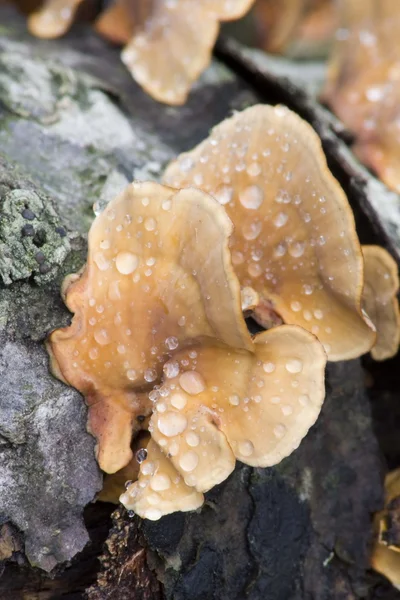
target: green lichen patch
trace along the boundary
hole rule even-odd
[[[17,188],[0,195],[0,277],[5,285],[9,285],[14,281],[32,277],[36,283],[43,284],[54,278],[70,249],[70,245],[66,230],[62,226],[50,201],[36,191],[23,188]]]

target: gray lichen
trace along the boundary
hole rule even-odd
[[[50,200],[45,200],[43,196],[32,190],[17,188],[0,195],[0,276],[6,286],[17,280],[33,277],[35,283],[42,284],[53,279],[68,253],[70,248],[67,232],[60,222]]]

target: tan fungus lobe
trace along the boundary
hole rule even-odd
[[[321,345],[313,335],[296,326],[282,326],[255,336],[253,351],[236,349],[215,342],[179,351],[174,357],[180,364],[180,372],[174,377],[166,378],[160,389],[150,424],[152,438],[167,456],[187,487],[203,493],[225,480],[233,470],[237,459],[251,466],[264,467],[276,464],[296,449],[318,416],[324,397],[324,372],[326,357]],[[148,467],[144,476],[142,468],[138,481],[132,484],[121,498],[126,507],[148,518],[159,518],[142,511],[147,509],[148,497],[154,495],[153,470],[148,478]]]
[[[277,0],[256,0],[253,10],[259,34],[258,45],[268,52],[283,54],[304,58],[323,54],[333,38],[336,24],[336,16],[335,3],[330,0]]]
[[[41,38],[56,38],[61,36],[67,32],[73,21],[77,10],[79,6],[84,0],[46,0],[38,11],[31,14],[28,18],[28,27],[30,32],[34,35]]]
[[[376,360],[384,360],[393,356],[397,353],[400,340],[400,318],[397,294],[399,290],[399,281],[397,264],[388,252],[381,247],[373,245],[369,246],[361,246],[364,258],[364,276],[365,280],[363,294],[363,307],[376,327],[377,333],[376,343],[371,350],[372,357]]]
[[[391,582],[393,586],[400,590],[400,468],[388,473],[385,479],[385,491],[386,493],[384,510],[378,513],[375,518],[375,522],[376,536],[371,558],[371,564],[372,568],[386,577]]]
[[[121,58],[136,81],[156,100],[170,104],[178,105],[184,103],[192,85],[209,64],[213,47],[217,38],[221,21],[236,20],[247,12],[255,0],[151,0],[116,0],[99,18],[96,25],[97,31],[114,42],[127,44],[122,53]],[[77,7],[82,0],[47,0],[42,8],[31,16],[28,23],[31,32],[40,37],[55,37],[64,33],[71,24]]]
[[[374,0],[340,0],[340,25],[329,67],[327,82],[323,95],[324,100],[355,136],[354,150],[362,162],[374,170],[387,185],[396,191],[400,191],[400,131],[399,127],[400,85],[400,3],[396,0],[383,0],[378,3]]]
[[[287,108],[258,105],[236,114],[213,129],[211,136],[190,152],[182,155],[167,168],[163,181],[178,188],[193,185],[213,195],[225,208],[234,225],[234,232],[231,239],[232,261],[242,287],[251,287],[260,296],[260,305],[254,311],[255,319],[269,327],[271,308],[287,323],[299,325],[315,334],[323,344],[330,360],[342,360],[356,357],[368,351],[374,343],[375,335],[372,325],[360,306],[363,283],[363,261],[352,212],[343,190],[328,169],[318,136],[308,124]]]
[[[197,492],[195,488],[186,485],[183,479],[171,462],[154,441],[150,440],[147,448],[148,452],[147,459],[141,464],[138,482],[131,485],[125,493],[120,496],[120,500],[128,510],[134,510],[140,517],[152,520],[157,520],[163,516],[178,511],[186,512],[199,508],[204,503],[204,497],[202,493]]]
[[[132,431],[137,415],[148,415],[152,411],[146,390],[151,389],[161,378],[163,366],[173,351],[203,338],[216,338],[231,346],[250,349],[251,341],[241,312],[239,284],[232,270],[228,241],[232,226],[225,213],[211,197],[195,189],[178,191],[153,183],[133,183],[95,219],[89,234],[88,262],[82,274],[68,278],[64,288],[65,302],[74,315],[71,326],[53,331],[48,342],[54,374],[83,393],[89,406],[88,428],[97,439],[97,457],[102,470],[112,473],[124,467],[132,457],[130,446]]]

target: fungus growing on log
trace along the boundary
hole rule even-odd
[[[340,25],[330,63],[326,86],[322,95],[323,99],[354,135],[355,139],[353,149],[363,163],[375,171],[386,184],[396,191],[400,191],[400,132],[399,128],[400,84],[400,71],[399,67],[400,53],[399,35],[400,27],[400,4],[396,2],[382,2],[377,6],[375,0],[341,0],[340,5]]]
[[[240,286],[231,266],[229,246],[232,225],[223,208],[211,196],[193,188],[178,191],[155,183],[131,184],[96,218],[89,233],[88,263],[81,273],[67,278],[63,291],[66,304],[74,314],[71,326],[52,332],[48,342],[53,373],[82,392],[89,406],[88,427],[97,439],[97,456],[102,470],[113,473],[127,466],[132,459],[131,442],[138,416],[151,415],[146,459],[141,463],[139,478],[121,497],[125,505],[144,517],[154,519],[177,510],[191,510],[203,504],[202,492],[223,481],[233,469],[237,458],[248,464],[263,466],[277,463],[295,449],[317,418],[324,396],[325,353],[319,341],[310,333],[298,327],[282,326],[251,338],[242,315]]]
[[[380,246],[361,246],[364,258],[364,274],[363,307],[376,327],[377,335],[375,344],[371,350],[372,357],[376,360],[384,360],[394,356],[398,351],[400,339],[400,322],[399,305],[397,297],[399,286],[398,268],[396,263],[389,253]]]
[[[133,483],[121,497],[122,503],[142,516],[154,520],[174,510],[191,510],[194,503],[202,503],[199,495],[189,495],[190,490],[203,493],[225,480],[234,469],[236,459],[251,466],[263,467],[275,465],[296,449],[318,416],[324,396],[324,369],[326,358],[322,346],[312,334],[297,326],[281,326],[255,336],[252,351],[232,348],[217,343],[196,345],[175,354],[174,358],[180,366],[179,374],[165,380],[156,393],[155,405],[149,428],[154,441],[163,452],[155,461],[151,458],[143,464],[137,482]],[[170,505],[164,504],[164,496],[170,487],[180,504]],[[165,469],[169,461],[174,467],[173,475]],[[157,496],[158,489],[163,493],[161,498]]]
[[[285,323],[297,324],[314,333],[323,344],[330,360],[341,360],[357,357],[369,351],[375,340],[374,328],[360,307],[363,284],[363,260],[351,208],[341,187],[328,169],[319,138],[310,126],[294,113],[281,106],[258,105],[236,114],[214,128],[210,136],[193,150],[182,155],[166,169],[164,182],[178,188],[194,185],[213,195],[225,208],[234,225],[234,232],[231,239],[232,261],[242,288],[252,288],[259,296],[259,304],[253,311],[254,318],[262,325],[268,327],[275,323],[271,317],[275,312]]]
[[[117,0],[97,19],[96,28],[99,33],[114,42],[126,44],[121,56],[124,63],[136,81],[156,100],[174,105],[184,104],[191,87],[208,65],[211,59],[212,50],[218,35],[220,22],[238,19],[248,11],[254,0],[174,0],[156,0],[150,3],[145,0]],[[47,0],[41,9],[29,17],[29,27],[32,33],[40,37],[56,37],[65,33],[72,21],[77,7],[84,0]]]
[[[385,491],[386,493],[384,510],[377,514],[375,518],[376,532],[375,542],[371,558],[371,564],[373,569],[385,576],[398,589],[400,589],[400,468],[388,473],[385,479]]]
[[[216,337],[229,345],[246,348],[250,344],[245,323],[241,315],[238,284],[231,268],[227,239],[232,228],[229,220],[213,199],[197,190],[176,191],[156,184],[145,183],[131,185],[96,218],[89,233],[89,250],[87,266],[81,274],[71,276],[65,281],[63,292],[66,304],[74,314],[72,326],[52,332],[48,344],[55,374],[84,393],[89,407],[88,427],[98,440],[97,455],[102,470],[112,473],[126,465],[132,456],[130,443],[136,415],[148,415],[151,411],[151,404],[144,390],[160,379],[166,361],[171,351],[200,337]]]

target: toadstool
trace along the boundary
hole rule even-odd
[[[166,169],[164,182],[177,188],[194,184],[214,196],[225,208],[235,227],[231,240],[232,260],[242,287],[254,289],[261,301],[252,313],[261,325],[270,326],[272,309],[287,323],[297,324],[317,335],[324,346],[330,360],[342,360],[359,356],[371,349],[375,339],[374,327],[360,307],[363,284],[363,261],[352,212],[343,190],[328,169],[318,136],[306,122],[285,107],[258,105],[236,114],[213,129],[211,136],[193,150],[182,155]]]
[[[151,404],[145,391],[159,380],[170,352],[194,339],[205,336],[217,337],[229,345],[246,348],[250,344],[246,325],[241,314],[239,287],[231,268],[228,241],[231,225],[224,212],[212,198],[197,190],[176,191],[156,184],[145,183],[131,185],[96,218],[89,233],[89,250],[87,266],[80,275],[67,278],[64,287],[65,302],[74,315],[71,326],[54,331],[49,338],[48,345],[55,374],[78,389],[85,395],[89,408],[88,426],[98,440],[97,454],[100,466],[105,472],[115,472],[127,464],[131,458],[130,441],[135,414],[148,415]]]
[[[323,99],[354,135],[355,141],[353,148],[360,160],[375,171],[386,184],[396,191],[400,191],[400,133],[399,128],[400,72],[399,66],[400,54],[399,34],[400,28],[400,5],[396,1],[382,2],[377,6],[375,0],[340,0],[340,25],[330,63],[326,85],[322,95]]]

